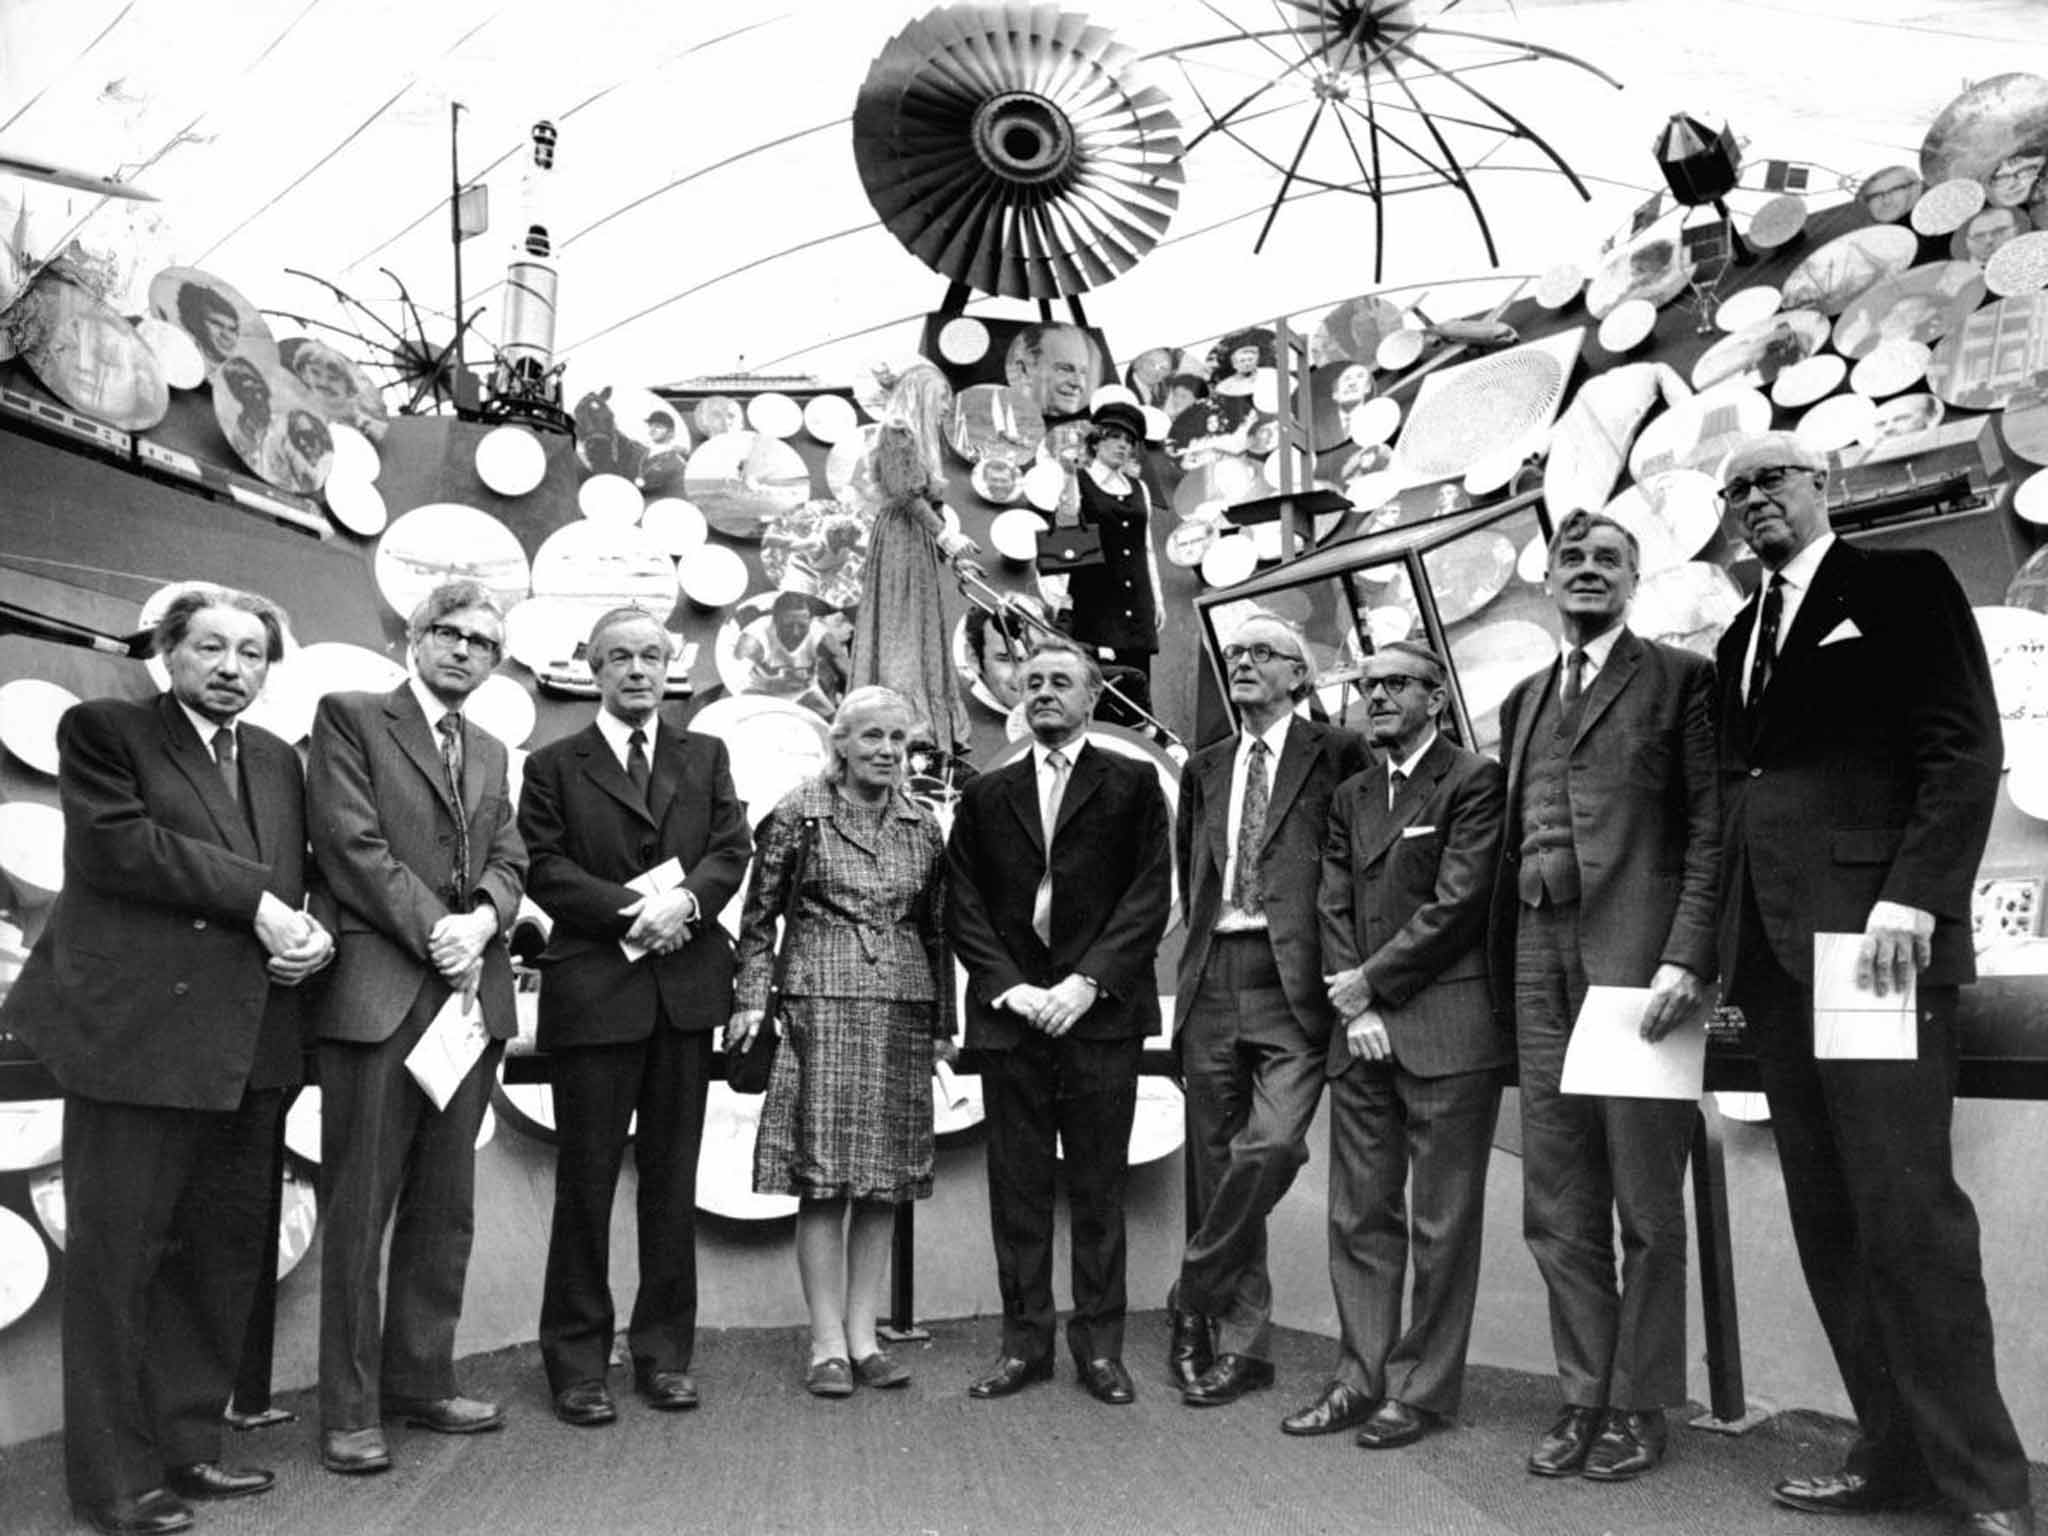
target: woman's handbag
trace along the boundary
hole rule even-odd
[[[764,1093],[768,1087],[780,1038],[777,1025],[781,1008],[795,906],[817,831],[817,818],[806,816],[792,873],[784,888],[779,910],[780,926],[774,949],[763,1017],[744,1049],[727,1055],[726,1082],[734,1093],[753,1095]]]
[[[1052,526],[1038,536],[1037,566],[1042,574],[1065,574],[1081,569],[1102,567],[1105,562],[1099,530],[1081,523],[1076,510],[1078,494],[1071,501],[1064,495],[1052,519]]]

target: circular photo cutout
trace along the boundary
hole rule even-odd
[[[1902,165],[1893,165],[1881,169],[1868,176],[1858,189],[1857,196],[1873,223],[1897,224],[1905,219],[1924,190],[1925,184],[1915,169]]]
[[[373,565],[378,588],[393,612],[406,619],[434,587],[447,580],[466,579],[482,582],[507,610],[529,595],[530,566],[519,540],[505,524],[481,510],[455,503],[436,503],[410,510],[392,521],[380,540]],[[579,522],[572,527],[591,528],[599,526]]]
[[[1085,414],[1090,397],[1107,379],[1105,361],[1093,337],[1079,326],[1064,322],[1043,322],[1026,325],[1010,341],[1004,356],[1004,382],[1025,397],[1046,420],[1060,420]]]
[[[1930,126],[1920,149],[1920,170],[1929,185],[1953,178],[1968,178],[1983,184],[1988,204],[2016,208],[2029,202],[2048,162],[2048,79],[2029,73],[2005,73],[1975,83],[1950,103]]]
[[[681,494],[700,508],[713,529],[736,540],[759,541],[770,519],[797,508],[812,496],[809,472],[800,456],[785,441],[743,430],[733,430],[710,437],[690,455]]]
[[[1038,630],[1009,608],[993,612],[972,605],[953,630],[952,656],[957,676],[967,696],[981,709],[992,715],[1007,719],[1023,700],[1022,675]],[[1049,623],[1049,616],[1037,598],[1012,594],[1010,604],[1024,607],[1043,623]]]
[[[549,535],[533,556],[531,586],[533,596],[569,598],[591,607],[635,606],[665,620],[674,606],[678,593],[676,563],[654,538],[635,525],[583,520],[564,525]]]
[[[44,271],[8,311],[5,323],[21,358],[44,386],[67,404],[92,417],[128,431],[145,431],[161,422],[169,411],[170,387],[155,353],[132,325],[91,292],[51,271]]]
[[[276,341],[260,312],[226,281],[193,267],[169,267],[158,273],[148,286],[150,313],[180,326],[197,345],[209,378],[231,356],[239,352],[264,358],[276,357]]]
[[[1686,260],[1677,238],[1668,234],[1645,234],[1613,253],[1586,287],[1586,307],[1593,319],[1603,319],[1622,302],[1639,298],[1659,307],[1682,292],[1692,277],[1693,264]]]
[[[1983,301],[1986,291],[1982,274],[1974,264],[1964,261],[1927,263],[1876,284],[1849,304],[1836,321],[1832,332],[1835,349],[1852,360],[1866,356],[1885,340],[1904,339],[1932,345],[1958,326]]]
[[[608,384],[581,394],[572,407],[579,462],[592,474],[616,474],[634,483],[646,497],[681,496],[692,442],[682,409],[641,388]]]
[[[763,573],[776,587],[796,587],[815,593],[831,608],[851,608],[860,598],[871,521],[859,511],[833,500],[813,500],[770,519],[764,528],[760,556]]]
[[[712,653],[717,671],[730,696],[761,696],[792,702],[827,720],[846,690],[848,653],[853,627],[852,616],[811,595],[791,589],[753,593],[735,605],[715,636]]]
[[[352,361],[326,342],[308,337],[292,337],[278,343],[278,356],[285,370],[294,376],[329,423],[347,425],[361,432],[374,443],[382,440],[389,428],[389,410],[380,392]]]
[[[269,484],[301,494],[314,495],[325,483],[334,461],[334,442],[321,408],[299,382],[277,362],[261,363],[246,353],[232,354],[212,375],[215,416],[230,445],[247,466]]]
[[[1327,312],[1318,326],[1311,343],[1312,355],[1317,362],[1346,362],[1372,366],[1381,340],[1403,327],[1403,314],[1399,307],[1378,295],[1367,295],[1343,301]]]
[[[1980,271],[1988,267],[1995,255],[2008,244],[2032,230],[2032,222],[2027,213],[2019,208],[1988,204],[1964,222],[1951,237],[1949,249],[1956,261],[1968,263]]]
[[[946,423],[946,438],[952,450],[971,465],[992,457],[1027,458],[1034,454],[1046,436],[1046,422],[1034,400],[1023,392],[1004,385],[976,384],[958,393]]]

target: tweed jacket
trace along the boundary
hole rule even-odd
[[[777,918],[796,859],[806,818],[817,818],[818,831],[794,906],[783,992],[791,995],[933,1003],[933,1033],[944,1038],[953,1035],[955,1012],[952,959],[944,937],[946,878],[943,835],[930,812],[898,792],[874,837],[828,778],[805,782],[783,799],[759,828],[737,951],[736,1013],[766,1007]]]

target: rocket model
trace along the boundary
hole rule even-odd
[[[507,268],[501,337],[492,377],[493,404],[501,413],[562,421],[560,371],[553,361],[558,279],[549,226],[549,194],[558,136],[554,124],[542,119],[532,127],[532,161],[521,178],[521,224],[524,229]]]

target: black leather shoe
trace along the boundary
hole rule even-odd
[[[1436,1427],[1436,1421],[1432,1415],[1405,1403],[1390,1398],[1383,1401],[1367,1420],[1356,1437],[1356,1444],[1362,1448],[1379,1450],[1396,1448],[1414,1443]]]
[[[1588,1452],[1581,1475],[1594,1481],[1615,1482],[1631,1480],[1652,1471],[1662,1461],[1668,1438],[1666,1419],[1662,1410],[1632,1411],[1610,1409]]]
[[[1176,1307],[1170,1310],[1171,1336],[1168,1354],[1169,1373],[1174,1385],[1184,1391],[1212,1367],[1214,1360],[1212,1333],[1208,1318],[1202,1314]]]
[[[617,1416],[615,1404],[606,1384],[601,1380],[592,1379],[571,1384],[554,1394],[553,1407],[556,1417],[566,1424],[577,1427],[597,1427],[615,1422]]]
[[[1772,1499],[1781,1504],[1804,1512],[1858,1514],[1920,1508],[1934,1501],[1932,1492],[1913,1492],[1878,1483],[1860,1474],[1844,1470],[1807,1477],[1790,1477],[1773,1486]]]
[[[1528,1470],[1536,1476],[1559,1477],[1576,1474],[1584,1464],[1605,1412],[1601,1408],[1565,1404],[1554,1424],[1538,1439],[1527,1461]]]
[[[1051,1380],[1053,1373],[1053,1362],[1049,1356],[1032,1361],[1005,1355],[987,1374],[971,1383],[967,1389],[969,1397],[980,1399],[995,1399],[1015,1394],[1030,1384]]]
[[[699,1394],[693,1378],[687,1371],[668,1369],[646,1369],[636,1366],[634,1375],[636,1392],[652,1408],[658,1411],[673,1412],[692,1410],[699,1406]]]
[[[369,1427],[323,1431],[321,1442],[321,1463],[327,1470],[349,1476],[385,1472],[391,1464],[383,1433],[379,1425]]]
[[[1376,1405],[1373,1398],[1343,1382],[1333,1381],[1327,1385],[1318,1401],[1282,1419],[1282,1432],[1294,1436],[1314,1436],[1340,1432],[1362,1423],[1371,1415]]]
[[[259,1468],[230,1468],[213,1461],[203,1461],[169,1469],[165,1482],[172,1492],[186,1500],[220,1500],[262,1493],[274,1486],[275,1474],[268,1470]]]
[[[167,1488],[155,1488],[131,1498],[120,1499],[105,1505],[74,1505],[74,1514],[105,1536],[163,1536],[190,1528],[194,1521],[192,1510]]]
[[[382,1417],[402,1419],[407,1425],[445,1434],[467,1434],[498,1430],[504,1423],[504,1410],[496,1403],[459,1396],[437,1399],[418,1399],[386,1393],[382,1399]]]
[[[1077,1373],[1085,1389],[1099,1401],[1111,1405],[1129,1405],[1135,1401],[1134,1385],[1131,1378],[1120,1360],[1110,1357],[1099,1357],[1077,1363]]]
[[[1217,1357],[1210,1369],[1183,1392],[1183,1402],[1191,1406],[1220,1406],[1234,1401],[1248,1392],[1272,1386],[1275,1378],[1274,1369],[1270,1361],[1233,1353],[1226,1353]]]
[[[2026,1505],[2003,1510],[1965,1513],[1960,1529],[1969,1536],[2034,1536],[2035,1524],[2031,1505]]]
[[[223,1414],[223,1419],[230,1428],[242,1432],[271,1428],[296,1421],[297,1415],[289,1410],[274,1406],[246,1412],[239,1410],[231,1402]]]

